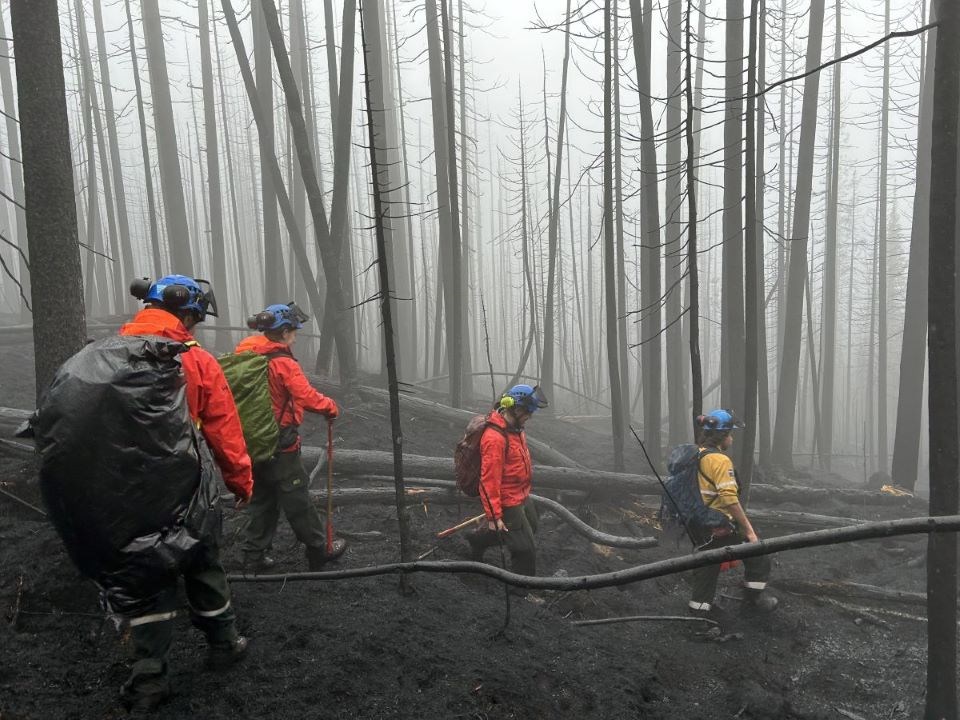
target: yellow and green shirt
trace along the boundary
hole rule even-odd
[[[718,510],[733,519],[728,509],[732,505],[739,503],[738,485],[732,461],[729,457],[721,452],[714,451],[702,456],[700,463],[700,471],[698,476],[700,492],[704,503],[707,507]],[[705,452],[708,448],[700,447],[700,453]]]

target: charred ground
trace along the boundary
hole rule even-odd
[[[253,639],[246,663],[220,675],[203,670],[203,641],[185,619],[179,620],[170,662],[175,695],[156,717],[397,718],[905,718],[918,716],[923,705],[926,635],[922,606],[849,600],[844,608],[827,599],[781,591],[782,609],[768,618],[741,614],[737,600],[739,569],[723,575],[720,593],[735,622],[724,637],[710,640],[697,625],[661,621],[578,628],[572,620],[625,615],[683,615],[688,590],[681,575],[615,589],[542,595],[543,603],[513,597],[506,629],[503,586],[477,576],[414,575],[408,595],[401,592],[396,576],[323,583],[233,584],[242,631]],[[124,717],[115,697],[127,669],[125,639],[99,617],[94,589],[76,574],[51,526],[31,512],[0,498],[0,715],[2,719]],[[923,590],[925,541],[919,537],[865,542],[780,555],[775,562],[775,579],[843,580],[911,591]],[[671,543],[646,552],[601,548],[583,539],[552,515],[544,514],[539,543],[539,574],[582,575],[618,569],[686,552]],[[380,537],[353,540],[341,567],[371,565],[398,560],[397,523],[393,507],[351,505],[336,510],[335,528],[352,533],[380,533]],[[467,545],[461,536],[436,543],[434,533],[478,511],[466,500],[462,506],[410,506],[415,551],[418,555],[437,546],[430,559],[463,559]],[[384,403],[354,400],[337,424],[337,447],[383,450],[389,437],[388,412]],[[543,416],[532,426],[536,436],[590,467],[606,468],[610,442],[601,435]],[[615,534],[651,534],[650,508],[606,500],[586,503],[574,510],[589,523]],[[448,456],[461,428],[423,412],[403,415],[405,448],[411,453]],[[0,350],[0,381],[6,406],[28,407],[33,385],[23,348]],[[0,456],[0,484],[28,500],[37,502],[30,462]],[[851,508],[829,498],[816,507],[780,508],[871,519],[909,515],[906,509]],[[282,520],[275,550],[282,571],[303,569],[302,552]],[[226,511],[224,560],[229,570],[238,568],[238,515]],[[322,443],[322,424],[307,424],[307,442]],[[829,484],[837,478],[807,478],[803,481]],[[630,459],[639,472],[640,453]]]

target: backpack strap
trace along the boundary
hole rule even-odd
[[[498,432],[505,439],[504,462],[505,466],[509,451],[509,444],[510,446],[509,436],[506,429],[489,421],[485,423],[484,433],[488,429],[492,429]]]
[[[269,363],[279,358],[285,358],[295,359],[289,348],[278,350],[268,353],[263,354],[267,359]],[[280,421],[287,410],[293,406],[294,402],[292,394],[288,391],[287,399],[281,409],[280,417],[277,418],[277,424],[280,425]]]

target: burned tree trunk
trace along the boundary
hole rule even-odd
[[[814,72],[806,78],[804,84],[795,209],[793,217],[787,298],[783,328],[783,357],[780,369],[775,429],[772,448],[773,460],[783,466],[793,467],[793,443],[800,364],[803,300],[808,269],[807,255],[819,86],[819,73]],[[820,63],[823,30],[824,0],[812,0],[806,58],[807,71],[814,70]]]
[[[838,209],[839,204],[841,91],[841,63],[833,67],[831,128],[828,145],[829,174],[825,242],[821,360],[823,367],[822,378],[821,422],[822,426],[820,453],[821,463],[826,470],[830,470],[833,443],[835,358],[836,352],[837,239]],[[840,0],[835,3],[835,34],[834,57],[839,58],[841,50],[842,10]]]
[[[683,253],[681,124],[682,0],[670,0],[667,7],[666,124],[665,205],[664,209],[665,239],[664,255],[665,259],[666,311],[667,402],[669,438],[671,444],[683,442],[689,432],[689,420],[687,411],[688,393],[685,374],[686,364],[682,361],[683,349],[683,338],[681,318],[683,311],[682,257]],[[648,97],[641,99],[641,103],[651,104]],[[659,229],[656,238],[644,242],[659,241]],[[659,293],[651,302],[660,302]],[[654,332],[660,333],[659,322]],[[646,312],[652,312],[653,308],[646,307]],[[650,134],[654,133],[651,122]]]
[[[929,231],[928,359],[929,369],[930,515],[954,515],[960,507],[958,441],[957,318],[956,236],[957,220],[958,122],[960,115],[960,8],[957,3],[942,0],[935,5],[939,26],[936,41],[932,120]],[[925,718],[954,720],[958,717],[957,694],[957,540],[955,535],[931,534],[928,540],[927,591],[929,621],[928,628],[927,686]]]
[[[223,296],[225,300],[218,309],[218,324],[229,325],[230,321],[226,246],[224,234],[218,133],[210,38],[208,0],[198,0],[198,8],[203,100],[210,224],[214,286]],[[217,344],[223,350],[227,349],[228,333],[217,333]]]
[[[270,41],[264,26],[263,10],[263,0],[252,0],[251,7],[252,14],[255,75],[259,103],[266,111],[264,116],[265,128],[260,135],[259,150],[261,168],[268,164],[267,155],[276,156],[273,93],[273,76]],[[267,303],[283,302],[287,294],[283,258],[280,242],[280,227],[277,206],[277,193],[269,173],[261,173],[262,240],[264,255],[264,295]]]
[[[152,100],[168,242],[171,250],[171,259],[174,272],[190,274],[194,271],[184,198],[178,147],[167,69],[167,64],[158,2],[144,2],[141,6]]]
[[[604,178],[604,275],[606,326],[606,345],[610,384],[614,465],[618,472],[624,468],[623,452],[624,436],[621,379],[621,371],[618,360],[618,334],[615,259],[616,255],[614,225],[613,150],[612,108],[615,59],[612,52],[613,17],[611,0],[605,0],[604,13],[605,30],[604,35],[604,162],[603,166]]]
[[[560,188],[563,163],[564,137],[566,118],[566,95],[570,49],[571,0],[567,0],[566,5],[564,54],[562,73],[556,159],[556,170],[553,179],[548,235],[548,266],[547,285],[545,302],[543,356],[541,368],[541,384],[544,392],[548,398],[553,397],[554,367],[554,334],[555,323],[554,314],[556,287],[557,261],[559,242]]]
[[[364,0],[364,12],[361,16],[361,33],[365,63],[365,85],[367,105],[367,119],[376,235],[377,263],[380,286],[380,304],[383,332],[384,349],[390,399],[390,410],[393,450],[393,466],[398,518],[400,530],[400,553],[402,562],[409,560],[411,554],[409,525],[406,506],[403,471],[402,431],[400,417],[399,389],[394,342],[393,314],[390,278],[383,218],[388,210],[382,202],[381,174],[377,157],[377,127],[383,128],[382,122],[374,123],[374,110],[383,112],[384,104],[383,92],[384,80],[382,74],[384,70],[380,52],[370,52],[371,43],[379,43],[381,35],[377,26],[367,31],[364,14],[370,19],[379,21],[381,14],[378,0]],[[371,83],[371,65],[376,73],[376,83]],[[379,97],[374,97],[373,90],[379,91]],[[381,134],[380,143],[387,139]]]
[[[334,305],[327,305],[327,313],[334,313],[334,330],[342,385],[350,389],[355,381],[357,363],[352,311],[345,302],[340,261],[335,243],[331,237],[303,114],[302,105],[288,57],[273,0],[262,0],[265,20],[285,95],[294,142],[305,185],[328,288]],[[310,265],[304,248],[298,234],[295,219],[284,198],[286,194],[275,157],[272,156],[271,170],[298,263],[314,308],[319,308],[322,302],[316,283],[312,282]],[[242,45],[234,24],[230,26],[238,52]],[[229,0],[223,0],[225,12],[229,6]]]
[[[17,88],[24,176],[26,226],[30,260],[33,265],[44,270],[34,276],[31,290],[37,397],[42,393],[61,364],[85,345],[86,335],[69,128],[66,103],[59,16],[56,0],[11,0],[12,31],[16,52]]]
[[[11,111],[5,117],[7,145],[9,156],[9,167],[13,196],[21,201],[24,196],[24,183],[21,148],[20,132],[16,118]],[[19,257],[19,279],[24,297],[30,297],[30,273],[27,262],[29,258],[26,219],[24,207],[18,206],[14,210],[16,218],[16,241],[24,255]],[[2,13],[0,13],[0,83],[4,107],[13,109],[15,102],[9,59],[12,55],[8,46]],[[21,319],[26,322],[30,320],[30,311],[24,303],[21,307]]]
[[[929,249],[931,133],[931,119],[935,70],[936,30],[933,30],[927,45],[918,124],[916,184],[913,206],[913,220],[910,243],[904,324],[900,369],[898,403],[891,473],[891,477],[896,484],[912,490],[915,486],[918,473],[923,401],[922,395],[926,361],[927,308]]]
[[[147,202],[147,209],[153,265],[153,273],[155,277],[162,276],[164,269],[160,246],[158,220],[152,174],[141,80],[140,81],[139,64],[129,0],[124,0],[128,28],[129,46],[136,97],[145,181],[145,191]]]
[[[93,8],[101,82],[103,94],[105,118],[109,145],[113,184],[115,196],[120,255],[114,259],[117,266],[120,281],[118,301],[118,312],[122,307],[131,308],[134,303],[126,291],[126,276],[135,273],[132,246],[132,240],[126,202],[126,191],[121,162],[111,79],[102,15],[101,0],[95,0]]]
[[[645,443],[654,463],[659,463],[661,443],[660,433],[662,360],[660,335],[662,318],[661,296],[659,188],[654,125],[651,98],[651,72],[640,0],[630,0],[631,14],[640,108],[641,144],[641,264],[642,279],[641,288],[641,377],[643,400],[643,433]],[[675,442],[681,435],[686,435],[688,428],[685,420],[675,439],[671,428],[670,441]],[[682,167],[678,159],[675,171],[680,182]],[[679,33],[672,41],[680,44]],[[678,118],[678,127],[670,130],[676,133],[680,131]],[[685,417],[685,409],[681,408],[680,415]]]

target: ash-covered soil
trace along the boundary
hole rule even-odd
[[[724,637],[710,638],[699,624],[655,621],[584,627],[571,625],[573,620],[632,615],[683,616],[689,588],[683,576],[672,576],[620,588],[540,595],[539,599],[511,598],[508,624],[502,585],[473,575],[415,575],[403,594],[396,576],[332,582],[235,583],[232,588],[242,631],[253,639],[245,662],[221,674],[204,670],[204,642],[184,618],[179,619],[170,664],[175,693],[156,718],[751,718],[913,718],[922,715],[925,678],[926,626],[923,606],[866,600],[833,600],[778,591],[782,607],[771,616],[758,617],[740,612],[739,569],[723,573],[720,594],[733,620]],[[0,496],[0,719],[125,718],[116,694],[127,673],[127,642],[98,613],[95,589],[76,574],[51,526],[33,513]],[[925,538],[905,538],[799,551],[776,558],[774,579],[843,580],[917,592],[923,591]],[[579,575],[606,572],[684,553],[671,542],[653,550],[631,551],[594,546],[552,515],[544,514],[539,539],[539,574]],[[380,538],[354,539],[339,566],[347,568],[397,561],[397,520],[392,506],[348,505],[336,510],[334,527],[350,534],[379,532]],[[466,499],[461,506],[414,505],[410,507],[415,555],[434,549],[430,560],[465,559],[467,545],[461,535],[437,542],[433,534],[480,511]],[[610,444],[604,436],[540,415],[531,423],[532,434],[588,466],[609,468]],[[353,400],[336,426],[338,448],[390,449],[387,405]],[[653,534],[650,510],[630,501],[604,501],[573,508],[583,519],[608,532],[624,535]],[[417,454],[448,455],[462,430],[427,413],[404,413],[405,449]],[[29,354],[0,349],[1,405],[25,407],[33,400]],[[30,463],[0,452],[0,487],[39,504]],[[827,500],[819,506],[779,508],[866,518],[917,514],[906,509],[849,507]],[[302,551],[283,519],[274,548],[280,571],[303,570]],[[243,520],[231,509],[226,510],[224,562],[230,571],[240,568],[237,537]],[[319,445],[325,440],[323,423],[307,423],[307,443]],[[638,452],[630,455],[631,470],[643,472]],[[829,484],[837,478],[819,477],[802,481]],[[499,564],[498,552],[491,550],[487,560]]]

